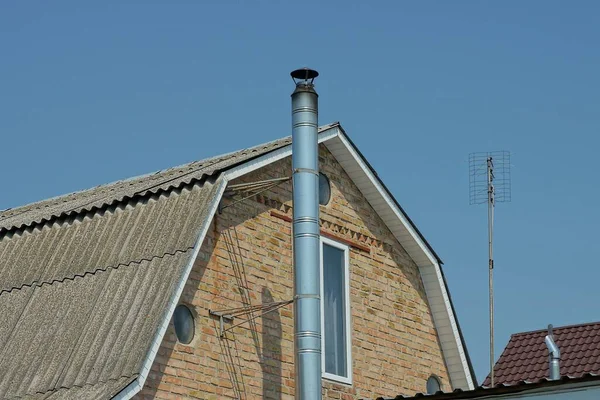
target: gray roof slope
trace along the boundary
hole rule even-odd
[[[221,171],[289,144],[288,138],[249,149],[60,197],[5,211],[0,214],[0,309],[3,317],[0,321],[0,399],[110,399],[137,377],[167,308],[168,303],[190,259],[202,222],[209,218],[208,211],[216,195]]]

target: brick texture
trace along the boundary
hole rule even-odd
[[[225,322],[226,334],[220,339],[218,319],[209,315],[209,310],[221,310],[293,299],[291,231],[291,182],[286,182],[252,198],[226,208],[216,216],[204,242],[185,288],[180,302],[189,306],[195,316],[195,338],[188,346],[178,343],[171,323],[142,391],[136,399],[223,399],[294,399],[293,308],[291,304],[263,316],[251,315],[238,317],[231,323]],[[321,233],[350,245],[350,290],[352,333],[353,384],[349,385],[323,380],[323,394],[325,399],[364,399],[389,394],[424,392],[427,378],[433,373],[439,377],[445,391],[451,388],[423,286],[416,266],[329,152],[320,147],[320,168],[331,180],[332,196],[329,204],[320,208]],[[239,179],[235,184],[291,175],[291,159],[285,159]]]

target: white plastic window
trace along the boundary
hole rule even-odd
[[[352,383],[351,339],[350,324],[349,289],[349,256],[348,247],[323,237],[321,237],[321,290],[322,308],[321,312],[322,326],[322,365],[323,377],[329,379],[349,384]]]

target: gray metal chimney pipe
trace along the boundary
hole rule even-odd
[[[560,379],[560,352],[559,348],[554,341],[553,336],[552,329],[552,325],[548,325],[548,334],[545,338],[545,342],[547,347],[549,351],[549,380],[556,380]]]
[[[293,190],[293,237],[294,281],[295,359],[296,377],[295,384],[296,394],[295,398],[299,400],[318,400],[322,399],[321,390],[321,325],[320,282],[320,242],[318,190],[319,173],[318,168],[318,96],[314,88],[313,82],[319,72],[306,68],[293,71],[291,75],[296,85],[292,98],[292,148]]]

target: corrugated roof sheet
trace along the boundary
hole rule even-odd
[[[212,185],[207,183],[169,192],[109,207],[101,213],[88,212],[4,237],[0,244],[0,262],[3,266],[0,284],[0,293],[18,288],[63,280],[128,263],[187,249],[194,245],[196,229],[201,223],[203,194]],[[158,220],[163,224],[157,225]]]
[[[107,399],[118,393],[137,377],[171,298],[189,260],[200,228],[216,195],[221,171],[289,144],[291,139],[287,138],[249,149],[39,202],[0,213],[0,307],[3,317],[0,321],[0,399]]]
[[[547,329],[538,331],[518,333],[512,335],[507,345],[494,367],[495,384],[511,384],[521,381],[535,381],[549,376],[548,352],[544,339],[547,334]],[[578,377],[587,373],[600,374],[600,322],[591,323],[553,328],[554,339],[561,352],[560,372],[562,376]],[[489,375],[482,385],[490,385]]]

